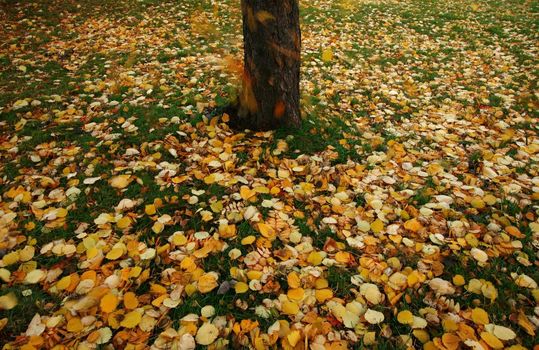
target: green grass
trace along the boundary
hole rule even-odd
[[[9,327],[6,327],[0,330],[0,344],[4,344],[4,342],[10,339],[14,336],[14,331],[18,333],[25,331],[33,317],[37,314],[43,315],[50,312],[54,312],[59,306],[61,301],[59,297],[51,295],[45,292],[38,286],[22,286],[22,285],[10,287],[3,285],[0,289],[0,294],[3,295],[10,293],[14,293],[19,301],[17,306],[8,311],[0,311],[0,317],[7,317],[10,321]]]

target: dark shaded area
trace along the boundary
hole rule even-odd
[[[237,122],[241,125],[245,123],[255,130],[270,130],[282,127],[298,127],[301,122],[299,101],[300,57],[301,38],[299,14],[299,5],[297,0],[271,0],[267,1],[251,0],[243,0],[241,4],[243,19],[244,51],[244,65],[243,88],[240,98],[241,106],[238,116],[246,121]]]

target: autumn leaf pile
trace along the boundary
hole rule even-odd
[[[253,133],[230,130],[222,105],[236,96],[242,56],[238,1],[101,1],[69,2],[51,1],[1,3],[0,56],[0,341],[5,349],[233,349],[345,349],[349,348],[420,349],[535,349],[538,342],[539,160],[537,67],[539,50],[538,7],[534,2],[396,1],[302,1],[302,106],[304,117],[302,130]]]

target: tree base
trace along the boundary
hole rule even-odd
[[[301,38],[298,0],[241,0],[242,10],[244,42],[244,70],[240,100],[242,107],[246,111],[240,110],[238,123],[243,126],[245,118],[253,126],[255,130],[261,131],[285,128],[297,128],[301,125],[300,102],[300,88]]]
[[[255,116],[250,115],[244,108],[241,108],[239,101],[234,101],[229,104],[212,109],[206,111],[205,116],[210,119],[218,117],[219,119],[223,114],[227,114],[229,117],[228,125],[232,130],[239,131],[249,130],[254,131],[265,131],[272,130],[271,128],[263,129],[258,128],[255,122]]]

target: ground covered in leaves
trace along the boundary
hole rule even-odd
[[[176,349],[279,348],[290,349],[403,348],[446,349],[532,349],[538,341],[539,157],[538,106],[539,3],[513,0],[476,1],[394,1],[324,0],[302,1],[303,56],[302,92],[303,126],[300,130],[259,133],[231,131],[221,109],[235,97],[242,63],[239,1],[165,1],[149,0],[23,1],[1,0],[0,7],[0,335],[4,349],[129,348]]]

